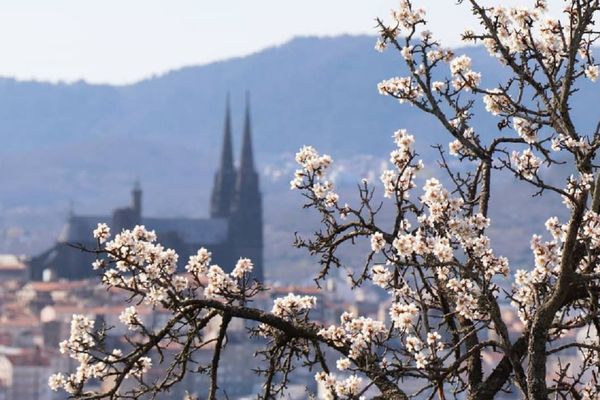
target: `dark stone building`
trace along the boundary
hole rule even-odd
[[[247,101],[246,107],[241,156],[239,167],[235,169],[233,157],[230,108],[228,102],[226,112],[221,155],[219,168],[215,174],[210,207],[210,217],[201,219],[187,218],[156,218],[142,216],[142,190],[137,183],[132,192],[132,204],[128,207],[115,209],[111,216],[87,216],[71,214],[62,233],[53,247],[31,260],[31,276],[33,280],[41,280],[45,271],[54,277],[72,279],[83,279],[96,275],[91,266],[94,257],[88,253],[82,252],[69,245],[81,244],[89,248],[95,248],[92,232],[99,222],[108,222],[113,233],[141,224],[157,232],[159,241],[163,246],[177,250],[181,267],[185,264],[190,255],[195,254],[200,247],[205,247],[213,253],[213,263],[220,265],[225,271],[230,271],[240,257],[248,257],[254,262],[254,277],[263,281],[263,241],[262,198],[259,187],[259,178],[255,168],[253,156],[250,109]]]

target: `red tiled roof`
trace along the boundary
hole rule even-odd
[[[93,286],[95,284],[89,280],[72,281],[68,281],[51,281],[50,282],[38,281],[30,282],[27,286],[33,290],[37,292],[67,291],[72,290],[84,288]]]
[[[9,254],[0,254],[0,271],[11,270],[24,270],[28,267],[26,265],[18,256]]]
[[[5,355],[10,361],[14,366],[50,366],[50,358],[44,355],[40,349],[23,349],[22,353],[14,354],[9,354]]]

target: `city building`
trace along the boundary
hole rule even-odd
[[[6,400],[50,400],[52,396],[51,390],[48,386],[48,377],[52,371],[49,357],[43,354],[39,348],[34,348],[30,349],[23,349],[17,352],[10,354],[4,354],[0,355],[0,380],[7,385]]]
[[[234,165],[230,108],[227,102],[221,154],[219,168],[215,174],[210,207],[209,218],[164,218],[144,216],[142,212],[142,190],[137,183],[132,192],[132,201],[131,206],[115,209],[111,216],[88,216],[71,214],[63,231],[56,244],[49,249],[31,260],[31,279],[41,281],[44,274],[55,278],[82,279],[94,276],[95,271],[90,267],[95,255],[75,249],[72,245],[80,245],[92,249],[96,247],[91,233],[100,221],[110,223],[113,233],[141,224],[157,232],[161,244],[178,252],[181,261],[184,262],[201,247],[205,247],[213,253],[213,261],[227,271],[231,270],[240,257],[251,258],[254,264],[254,277],[263,281],[263,240],[262,197],[259,186],[259,179],[254,162],[252,140],[250,106],[247,97],[240,163],[237,169]]]
[[[24,282],[28,280],[29,276],[29,272],[27,264],[23,258],[15,255],[9,254],[0,254],[0,279],[3,281],[16,280],[14,281]]]

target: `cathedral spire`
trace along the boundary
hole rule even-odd
[[[234,254],[252,259],[254,264],[253,277],[261,281],[264,277],[263,270],[263,233],[262,210],[262,197],[259,186],[259,177],[255,167],[252,146],[250,103],[249,94],[246,93],[246,106],[240,165],[238,170],[231,216],[229,223],[229,233],[234,249]]]
[[[231,126],[231,120],[230,101],[229,94],[227,94],[226,107],[226,112],[224,126],[222,147],[221,154],[220,167],[221,171],[231,170],[232,171],[234,170],[233,161],[232,139]]]
[[[215,174],[213,191],[211,198],[211,217],[229,217],[234,191],[236,175],[233,162],[233,156],[231,132],[231,117],[229,95],[228,93],[226,103],[226,109],[224,125],[222,149],[219,169]]]
[[[139,224],[141,222],[142,206],[142,190],[140,180],[136,179],[133,186],[132,195],[132,207],[136,215]]]
[[[249,92],[246,92],[246,100],[245,115],[242,148],[240,167],[240,174],[242,175],[250,171],[254,171],[254,166],[252,145],[251,130],[250,102],[250,97]]]

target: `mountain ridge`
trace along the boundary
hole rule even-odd
[[[65,84],[30,82],[0,79],[0,198],[0,251],[34,253],[49,245],[58,234],[70,203],[74,201],[75,213],[105,214],[129,201],[129,191],[135,179],[141,179],[145,194],[144,209],[151,215],[177,215],[202,216],[208,213],[208,200],[221,142],[226,94],[231,93],[233,114],[234,150],[239,158],[244,96],[246,89],[251,91],[254,147],[265,195],[267,242],[280,243],[285,236],[291,244],[293,230],[311,230],[299,208],[300,201],[287,194],[289,177],[293,170],[293,155],[301,145],[309,144],[341,161],[347,168],[343,172],[351,183],[367,175],[377,178],[380,165],[392,148],[391,133],[400,128],[408,128],[417,138],[417,151],[427,162],[433,160],[432,144],[449,142],[436,120],[407,105],[400,105],[391,98],[379,95],[375,86],[382,80],[405,73],[398,54],[392,51],[379,54],[373,48],[375,37],[361,35],[324,38],[305,37],[246,56],[182,69],[126,86],[97,85],[80,82]],[[479,46],[456,49],[473,57],[475,70],[483,71],[485,85],[495,85],[507,72]],[[577,118],[589,124],[600,94],[592,85],[582,87],[581,100],[573,104]],[[477,131],[485,137],[497,131],[493,117],[477,123]],[[273,252],[266,260],[277,259]],[[483,104],[476,104],[477,110],[482,111]]]

